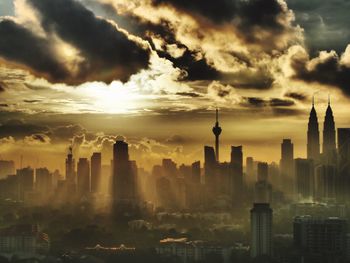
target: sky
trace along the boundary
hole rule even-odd
[[[64,170],[64,160],[68,147],[72,144],[76,158],[89,156],[95,151],[102,151],[104,163],[108,164],[111,157],[111,147],[117,136],[124,136],[130,145],[130,157],[137,160],[139,165],[148,169],[163,158],[173,158],[176,162],[188,164],[197,160],[203,160],[203,146],[215,144],[211,129],[215,121],[215,109],[220,108],[220,124],[223,130],[221,137],[221,161],[229,161],[230,145],[243,145],[244,157],[251,156],[260,161],[278,162],[280,158],[280,144],[284,138],[292,138],[296,156],[305,158],[307,121],[313,95],[315,99],[321,132],[329,95],[337,127],[350,127],[349,111],[350,98],[350,34],[348,10],[350,6],[349,0],[86,0],[0,0],[0,158],[16,160],[18,166],[22,155],[24,165]]]

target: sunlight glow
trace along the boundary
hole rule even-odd
[[[127,88],[120,82],[115,81],[108,85],[98,82],[88,83],[78,87],[82,97],[89,100],[89,105],[91,102],[91,107],[94,108],[94,111],[113,114],[114,113],[122,114],[125,113],[135,113],[140,107],[142,97],[135,89]]]

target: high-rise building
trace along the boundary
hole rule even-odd
[[[162,162],[163,175],[165,176],[174,177],[177,175],[177,166],[175,162],[171,159],[163,159]]]
[[[219,125],[218,110],[217,108],[216,110],[216,121],[215,125],[212,130],[215,136],[215,147],[216,161],[219,162],[219,137],[222,131],[222,129]]]
[[[128,144],[122,139],[117,139],[113,149],[113,168],[112,191],[112,195],[113,201],[114,211],[118,217],[128,214],[130,215],[135,213],[135,208],[137,208],[137,187],[136,183],[137,177],[137,167],[135,162],[129,160]]]
[[[336,150],[336,142],[335,138],[336,138],[335,124],[332,109],[330,105],[330,100],[329,100],[324,122],[323,139],[323,153],[327,158],[331,158],[335,156]]]
[[[337,175],[337,171],[336,166],[332,165],[328,165],[324,164],[326,165],[320,165],[316,170],[315,191],[316,198],[320,201],[324,202],[328,202],[329,201],[334,202],[336,197],[336,189]]]
[[[193,163],[192,162],[191,168],[192,182],[195,184],[200,184],[201,182],[201,172],[200,161],[198,161]]]
[[[101,164],[101,153],[96,152],[92,154],[91,161],[91,192],[93,193],[97,193],[101,191],[101,181],[102,183],[101,172],[102,167]]]
[[[216,160],[214,148],[209,146],[205,146],[204,149],[204,161],[205,161],[204,165],[205,183],[211,185],[215,183],[216,172],[217,168],[217,162]]]
[[[237,200],[238,197],[242,196],[243,184],[243,153],[242,146],[231,146],[231,156],[230,165],[232,172],[232,186],[233,194],[232,198]]]
[[[297,197],[300,199],[309,199],[314,197],[314,163],[312,159],[300,159],[300,158],[295,160],[295,169],[296,185],[296,189]]]
[[[42,196],[43,197],[47,197],[51,192],[53,187],[52,176],[52,175],[47,168],[37,168],[35,171],[35,186],[36,190],[40,192]]]
[[[283,139],[283,141],[281,145],[281,154],[280,167],[281,175],[283,178],[287,177],[291,177],[293,176],[294,166],[294,146],[291,140],[292,139]]]
[[[251,178],[252,177],[254,176],[254,161],[253,157],[247,157],[246,160],[246,172],[247,176]]]
[[[87,158],[80,158],[78,162],[77,169],[77,189],[79,196],[87,196],[90,192],[90,166],[89,162]]]
[[[257,168],[257,179],[259,182],[264,181],[268,181],[268,163],[260,162],[259,161]]]
[[[251,215],[251,257],[254,258],[261,256],[272,256],[273,252],[273,212],[268,203],[255,203],[253,208],[250,210]]]
[[[338,147],[339,161],[344,165],[348,163],[350,163],[350,128],[338,128]]]
[[[294,244],[300,251],[305,262],[324,262],[328,263],[339,262],[345,259],[346,249],[347,222],[346,220],[334,217],[323,219],[317,219],[310,216],[299,216],[294,219]]]
[[[24,200],[25,196],[25,194],[33,191],[34,187],[34,171],[32,168],[28,167],[26,168],[18,169],[16,175],[18,176],[19,180],[19,192],[20,200]]]
[[[350,128],[338,128],[338,174],[339,176],[337,184],[337,198],[343,201],[347,200],[350,196],[349,192],[350,186]]]
[[[72,148],[72,147],[69,148],[69,152],[68,154],[65,162],[66,170],[66,179],[69,184],[71,184],[75,185],[76,183],[75,163],[75,161],[73,157]]]
[[[312,159],[315,161],[319,159],[320,151],[320,150],[319,127],[317,115],[314,105],[314,101],[313,99],[312,107],[309,118],[307,136],[307,157],[308,159]]]

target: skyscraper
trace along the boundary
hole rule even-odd
[[[36,190],[40,192],[43,198],[47,198],[47,195],[51,193],[53,185],[52,176],[52,175],[47,168],[37,168],[35,171],[36,176],[35,177],[35,184]]]
[[[268,163],[260,162],[259,161],[257,168],[257,170],[258,178],[257,178],[259,182],[262,181],[267,181],[268,179]]]
[[[255,203],[253,209],[250,210],[251,216],[251,257],[254,258],[261,256],[272,256],[273,252],[273,239],[272,241],[273,236],[272,232],[273,222],[273,212],[268,203]]]
[[[338,128],[338,145],[339,161],[344,165],[348,163],[350,163],[350,128]]]
[[[94,193],[100,192],[101,188],[101,153],[94,152],[91,158],[91,192]]]
[[[300,158],[295,160],[295,167],[296,187],[297,197],[300,199],[309,199],[314,197],[314,165],[313,160],[307,159],[300,159]]]
[[[338,167],[339,179],[337,183],[337,195],[338,199],[345,200],[349,199],[350,177],[350,128],[339,128],[338,131],[338,159],[339,157]]]
[[[113,149],[113,169],[112,190],[114,211],[118,217],[123,216],[128,214],[130,215],[135,213],[134,209],[137,205],[137,192],[136,185],[137,167],[135,162],[129,160],[128,145],[123,139],[117,139]]]
[[[34,171],[32,168],[28,167],[26,168],[18,169],[16,173],[19,179],[19,196],[20,200],[24,200],[25,198],[25,194],[30,192],[33,191],[34,185]]]
[[[314,98],[313,100],[312,107],[309,118],[307,136],[307,158],[315,160],[315,161],[319,159],[320,151],[319,129],[317,114],[314,105]]]
[[[205,182],[206,184],[210,184],[214,183],[216,174],[217,164],[215,156],[214,148],[209,146],[205,146],[204,149],[204,164]]]
[[[216,161],[219,162],[219,137],[222,131],[222,129],[219,125],[218,113],[218,109],[216,109],[216,121],[215,125],[212,130],[215,136],[215,147]]]
[[[231,146],[231,155],[230,166],[232,173],[232,181],[233,187],[232,185],[233,194],[232,198],[237,201],[241,201],[236,199],[242,196],[243,184],[243,153],[242,146]]]
[[[77,169],[77,188],[79,196],[87,196],[90,192],[90,166],[89,162],[87,158],[80,158],[78,162]]]
[[[294,146],[291,140],[292,139],[283,139],[283,141],[281,145],[281,155],[280,166],[281,174],[283,178],[287,176],[287,177],[291,177],[293,176],[294,160]]]
[[[198,186],[201,182],[201,172],[200,161],[199,161],[192,163],[191,168],[191,179],[194,184],[198,184]]]
[[[335,124],[332,109],[330,105],[330,99],[328,102],[328,106],[326,112],[324,123],[323,138],[323,154],[327,157],[329,158],[334,156],[336,152],[336,145],[335,136],[336,138]]]
[[[69,152],[68,154],[65,162],[66,168],[66,179],[69,184],[76,184],[75,167],[75,161],[73,157],[72,151],[72,147],[69,148]]]
[[[317,167],[316,172],[315,189],[315,193],[318,200],[325,202],[330,201],[334,201],[336,197],[336,187],[337,171],[336,167],[337,166],[324,164]]]

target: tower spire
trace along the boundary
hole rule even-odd
[[[328,106],[330,106],[331,102],[330,94],[328,94]]]
[[[315,95],[313,95],[312,100],[312,107],[314,107],[315,103]]]
[[[219,111],[217,107],[216,112],[216,122],[214,127],[213,127],[212,131],[215,136],[215,147],[216,161],[219,162],[219,137],[222,131],[221,127],[219,125]]]

